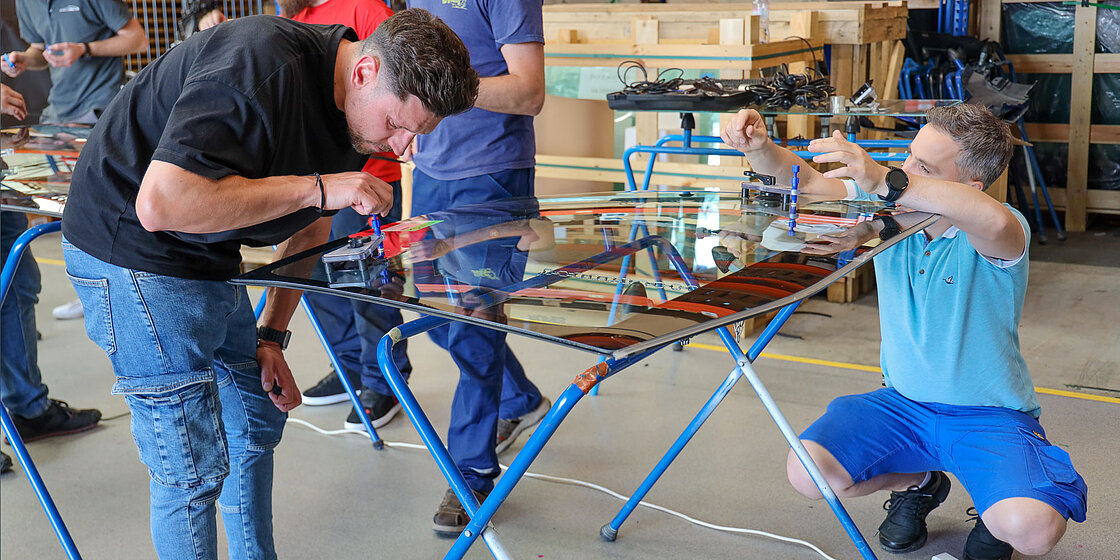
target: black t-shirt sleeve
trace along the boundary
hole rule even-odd
[[[249,178],[261,178],[269,167],[272,152],[271,131],[253,101],[240,92],[220,82],[212,80],[196,80],[185,85],[171,112],[152,159],[171,163],[193,173],[215,180],[231,175],[237,175]]]

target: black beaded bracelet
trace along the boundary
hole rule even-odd
[[[315,172],[313,174],[315,178],[317,187],[319,188],[321,197],[319,206],[317,210],[320,215],[322,215],[325,209],[326,199],[325,190],[322,179],[319,173]]]

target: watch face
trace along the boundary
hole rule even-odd
[[[904,190],[908,185],[908,177],[905,172],[897,168],[892,168],[887,175],[887,179],[888,187],[893,190]]]

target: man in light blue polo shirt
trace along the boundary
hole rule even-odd
[[[838,163],[844,166],[822,174],[768,138],[758,112],[741,111],[722,133],[726,143],[745,152],[753,168],[788,183],[792,164],[801,164],[801,191],[858,199],[883,198],[917,212],[865,222],[839,235],[823,237],[824,243],[805,252],[831,253],[852,248],[876,236],[886,238],[932,212],[942,217],[924,232],[905,239],[876,258],[882,344],[880,361],[886,387],[871,393],[837,398],[827,409],[800,437],[838,496],[860,496],[891,489],[887,517],[879,528],[880,547],[891,553],[904,553],[920,549],[927,539],[926,516],[946,499],[952,483],[944,471],[952,472],[973,498],[977,515],[962,556],[967,560],[1010,559],[1014,549],[1028,555],[1045,554],[1061,539],[1069,519],[1085,521],[1087,487],[1065,451],[1049,442],[1037,420],[1040,410],[1028,370],[1019,348],[1018,329],[1028,276],[1029,229],[1021,214],[981,192],[1004,172],[1013,150],[1008,128],[980,105],[935,108],[911,145],[911,154],[901,169],[888,170],[839,134],[811,142],[815,163]],[[792,451],[787,460],[788,477],[796,490],[812,499],[822,496]]]
[[[26,50],[7,53],[4,57],[2,70],[14,78],[27,69],[40,70],[49,68],[52,84],[48,99],[49,105],[43,112],[40,122],[93,124],[124,84],[123,56],[144,51],[148,46],[148,39],[145,32],[127,4],[119,0],[19,0],[17,7],[21,35],[30,45]]]

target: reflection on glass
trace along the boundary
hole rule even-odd
[[[322,258],[353,243],[344,238],[245,275],[235,282],[300,287],[384,302],[430,314],[463,316],[501,325],[503,329],[558,341],[593,351],[608,352],[717,320],[749,315],[752,310],[810,288],[868,250],[867,246],[841,255],[815,255],[800,252],[821,234],[838,232],[870,220],[884,204],[801,200],[791,215],[788,203],[723,192],[702,190],[683,192],[625,192],[566,197],[512,199],[428,214],[383,226],[383,252],[362,250],[364,262],[349,277],[331,287]]]

